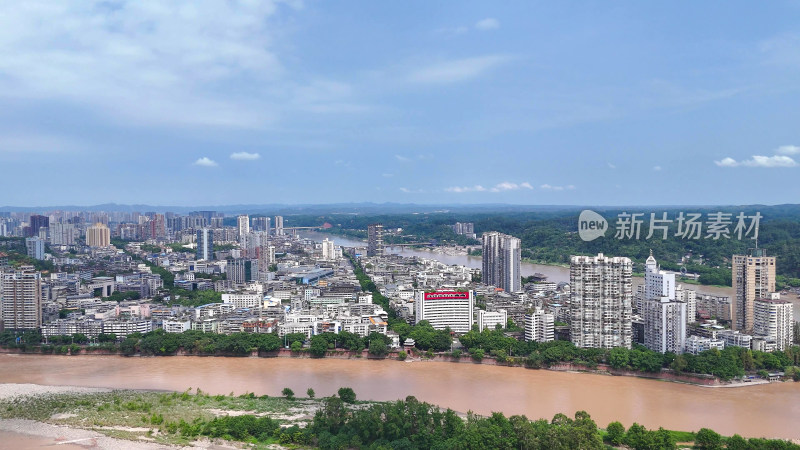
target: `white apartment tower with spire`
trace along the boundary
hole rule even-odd
[[[644,334],[645,346],[652,350],[663,353],[670,352],[678,354],[683,353],[687,334],[688,317],[687,310],[687,302],[677,300],[676,295],[675,273],[662,272],[651,252],[645,264],[645,298],[642,304],[642,309],[641,313],[645,321]]]

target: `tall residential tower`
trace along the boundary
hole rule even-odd
[[[621,347],[632,348],[632,324],[631,320],[632,310],[632,261],[625,257],[606,257],[601,253],[596,256],[571,256],[570,274],[571,286],[570,308],[571,326],[571,340],[579,348],[608,348]]]
[[[367,256],[371,257],[374,256],[384,256],[383,228],[383,224],[370,224],[368,227],[368,237]]]
[[[521,251],[521,241],[517,238],[497,232],[487,232],[482,235],[482,284],[499,287],[508,292],[517,292],[521,290],[521,275],[520,271]]]
[[[735,298],[731,306],[732,329],[749,334],[753,334],[754,318],[754,303],[757,298],[769,298],[771,293],[775,291],[775,280],[776,274],[775,257],[767,257],[765,249],[750,249],[747,255],[732,255],[732,284]]]

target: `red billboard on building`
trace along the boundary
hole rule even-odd
[[[464,299],[469,299],[469,292],[463,292],[448,291],[444,292],[433,292],[424,294],[424,300],[441,300]]]

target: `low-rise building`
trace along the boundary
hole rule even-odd
[[[723,350],[725,346],[724,340],[697,336],[693,335],[686,339],[685,352],[695,355],[707,350],[714,349]]]

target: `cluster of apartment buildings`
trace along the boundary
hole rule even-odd
[[[755,249],[748,255],[735,255],[732,260],[735,298],[730,301],[727,297],[699,296],[695,292],[676,283],[676,273],[661,270],[652,254],[645,263],[645,281],[632,293],[632,263],[629,258],[598,255],[594,257],[572,256],[570,274],[571,278],[570,319],[571,340],[579,347],[596,348],[630,347],[636,341],[652,350],[664,353],[696,353],[713,348],[729,346],[745,347],[764,351],[785,350],[793,343],[793,304],[775,292],[775,258],[766,256],[763,250]],[[731,328],[727,329],[718,323],[729,320]],[[702,324],[695,324],[701,313],[705,318]],[[713,311],[715,319],[710,318],[708,311]]]

